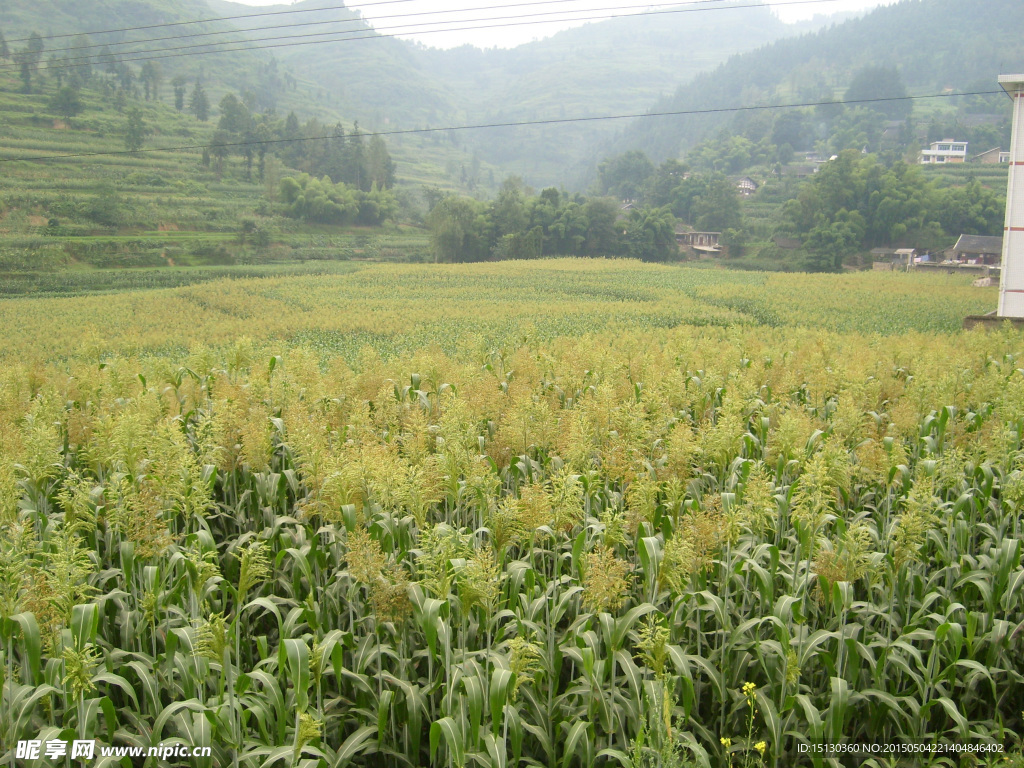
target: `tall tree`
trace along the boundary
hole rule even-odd
[[[159,63],[152,61],[146,61],[142,66],[140,76],[143,83],[146,99],[158,99],[160,86],[162,81],[162,73]]]
[[[864,105],[893,119],[904,119],[909,115],[912,108],[911,102],[906,98],[908,93],[896,67],[874,66],[869,65],[859,70],[855,75],[844,96],[844,101],[863,101]]]
[[[74,64],[66,67],[66,75],[70,85],[76,88],[82,88],[92,80],[93,72],[92,68],[93,62],[93,56],[81,52],[90,50],[92,46],[90,36],[83,34],[75,36],[72,41],[72,45],[75,50],[74,57]]]
[[[366,153],[362,134],[357,121],[349,135],[346,147],[345,168],[346,173],[343,181],[359,189],[369,190],[368,175],[366,169]]]
[[[50,100],[49,105],[50,109],[59,116],[68,121],[82,112],[85,107],[76,88],[66,86],[59,89]]]
[[[179,112],[184,111],[186,88],[187,81],[183,76],[179,75],[174,77],[171,83],[173,88],[175,109]]]
[[[449,195],[440,200],[429,213],[426,220],[430,233],[435,254],[438,260],[448,262],[462,262],[479,260],[486,254],[486,239],[483,232],[484,222],[479,210],[479,204],[471,199],[454,195]]]
[[[203,87],[201,82],[197,79],[190,97],[189,106],[190,112],[201,122],[207,121],[209,114],[209,100]]]
[[[370,140],[367,153],[367,165],[371,184],[381,188],[389,188],[395,184],[395,165],[390,156],[383,138],[375,134]]]
[[[212,156],[215,170],[219,176],[223,174],[224,168],[224,164],[230,154],[230,149],[229,144],[233,138],[225,131],[218,129],[214,135],[209,148],[210,154]]]
[[[598,167],[600,190],[601,194],[609,194],[621,200],[636,200],[641,197],[646,181],[654,172],[654,167],[645,154],[638,150],[632,150],[604,161]]]
[[[130,151],[135,152],[142,148],[145,138],[148,132],[140,110],[136,109],[131,109],[128,114],[125,132],[125,146]]]
[[[33,32],[24,48],[14,54],[14,59],[19,68],[19,74],[23,84],[23,92],[32,93],[32,79],[36,76],[44,47],[42,39],[37,32]]]
[[[218,123],[218,128],[232,134],[240,136],[253,128],[253,119],[248,109],[242,101],[231,92],[223,97],[219,105],[220,115]]]

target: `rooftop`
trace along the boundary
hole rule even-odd
[[[1011,96],[1016,92],[1024,90],[1024,74],[1012,74],[1008,75],[998,75],[998,84]]]
[[[952,249],[956,252],[979,254],[981,253],[990,254],[1001,253],[1003,240],[1002,236],[993,236],[961,235]]]

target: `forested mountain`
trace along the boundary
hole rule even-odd
[[[76,70],[89,67],[104,68],[112,56],[135,61],[131,66],[136,72],[147,64],[158,72],[165,92],[170,92],[168,85],[175,76],[191,81],[201,77],[217,99],[228,90],[251,93],[254,105],[260,109],[289,107],[298,100],[287,98],[289,84],[270,56],[261,51],[247,50],[247,40],[230,21],[212,21],[184,26],[181,22],[220,17],[204,0],[90,0],[87,4],[74,0],[1,0],[0,5],[0,28],[12,53],[23,48],[32,34],[41,35],[43,48],[40,64],[43,70],[73,75]],[[233,43],[231,52],[209,54],[211,42]],[[118,31],[129,27],[144,27],[131,31]],[[169,24],[181,26],[154,27]]]
[[[134,58],[152,49],[176,48],[155,61],[165,86],[175,77],[204,80],[215,104],[228,89],[246,95],[253,109],[297,112],[302,117],[333,115],[371,130],[582,117],[643,111],[650,103],[689,78],[729,57],[800,30],[781,22],[766,7],[716,8],[594,22],[511,50],[464,47],[447,51],[375,34],[359,15],[340,6],[292,15],[237,18],[195,25],[120,33],[100,33],[105,30],[287,10],[323,9],[318,1],[260,8],[216,0],[100,0],[88,4],[88,14],[75,0],[7,0],[0,5],[0,28],[15,50],[35,31],[45,38],[44,63],[52,58],[78,63],[84,52],[96,59],[104,49]],[[615,123],[585,123],[440,135],[403,143],[424,148],[442,162],[453,182],[470,188],[492,186],[509,173],[518,173],[533,185],[567,182],[566,168],[590,163],[590,151],[614,135]],[[298,35],[345,30],[365,39],[298,45]],[[206,43],[236,40],[235,52],[196,56]],[[150,37],[172,37],[176,39],[147,42]],[[89,36],[49,39],[75,33]],[[307,26],[285,27],[299,21]]]
[[[102,34],[101,30],[324,6],[317,0],[260,9],[220,0],[100,0],[88,3],[88,15],[76,0],[4,0],[0,5],[0,26],[13,52],[24,46],[30,34],[79,36],[44,40],[43,66],[79,63],[84,49],[99,67],[105,49],[132,58],[154,48],[178,48],[234,39],[239,51],[197,56],[204,48],[184,48],[152,62],[163,98],[168,99],[172,81],[203,79],[214,106],[227,91],[237,92],[253,111],[295,112],[302,118],[360,124],[365,131],[559,119],[654,111],[673,111],[825,100],[843,95],[855,72],[866,65],[893,65],[912,94],[991,85],[998,71],[1022,67],[1024,44],[1016,32],[1024,23],[1024,6],[1012,0],[983,0],[969,5],[948,0],[908,0],[820,31],[780,40],[800,30],[775,18],[767,7],[727,7],[599,21],[509,50],[465,47],[445,51],[375,34],[358,13],[339,7],[291,16],[225,20],[152,31]],[[535,187],[556,184],[579,189],[602,157],[641,147],[655,161],[674,156],[725,126],[735,129],[754,115],[719,114],[641,119],[625,128],[616,120],[436,133],[393,140],[395,155],[414,183],[440,178],[467,191],[493,192],[502,178],[513,172]],[[347,29],[366,39],[297,46],[292,35]],[[295,20],[318,25],[293,28],[281,26]],[[192,35],[153,43],[147,37]],[[272,37],[285,47],[260,48]],[[137,58],[135,77],[146,62]]]
[[[858,72],[868,66],[894,67],[911,95],[938,93],[951,90],[993,90],[999,73],[1024,69],[1024,5],[1017,0],[981,0],[967,4],[956,0],[904,0],[898,4],[878,8],[866,16],[798,37],[781,40],[759,50],[734,56],[714,70],[700,74],[670,96],[654,102],[650,112],[693,111],[777,104],[820,102],[842,97]],[[655,160],[678,156],[682,151],[724,126],[736,129],[758,112],[705,114],[643,118],[625,129],[604,155],[640,148]],[[921,115],[942,110],[944,105],[933,103],[917,107]],[[993,109],[1006,100],[996,96],[991,100]]]
[[[745,2],[743,8],[717,7],[712,11],[669,13],[596,22],[512,49],[481,49],[469,46],[444,51],[392,38],[367,39],[283,48],[276,53],[281,63],[300,78],[322,84],[327,103],[359,118],[367,127],[416,127],[554,119],[638,112],[688,78],[724,60],[732,53],[748,50],[799,30],[774,18],[767,6],[758,9]],[[469,154],[508,173],[517,173],[535,185],[567,182],[566,168],[590,162],[589,152],[616,131],[615,123],[590,122],[578,124],[488,130],[445,137]],[[303,18],[331,22],[352,19],[348,10],[303,14]],[[226,14],[239,13],[245,6],[215,0],[211,6]],[[475,163],[468,170],[470,186],[483,181]],[[323,29],[357,29],[359,24],[335,25]]]

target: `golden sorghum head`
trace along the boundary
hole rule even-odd
[[[530,533],[543,526],[552,524],[554,515],[551,497],[542,484],[525,485],[520,488],[518,510],[521,523],[524,530]]]
[[[494,551],[489,545],[477,550],[461,572],[459,591],[464,610],[469,610],[475,605],[480,605],[489,614],[493,609],[495,601],[498,595],[501,576],[501,570],[496,561]]]
[[[621,606],[625,599],[629,584],[628,574],[630,566],[627,562],[616,557],[611,548],[600,547],[584,557],[583,604],[586,609],[593,612],[615,610]]]
[[[385,567],[380,576],[373,581],[370,588],[370,600],[373,611],[378,621],[399,623],[412,613],[412,604],[408,595],[409,582],[403,570],[397,566],[390,564]]]
[[[379,543],[371,537],[368,531],[362,527],[358,527],[347,535],[348,552],[346,558],[350,576],[358,582],[368,585],[378,578],[385,564],[386,560]]]

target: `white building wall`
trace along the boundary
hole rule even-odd
[[[1008,180],[1004,231],[998,316],[1024,318],[1024,75],[1001,75],[998,81],[1013,99],[1013,112],[1012,135],[1009,156]]]

